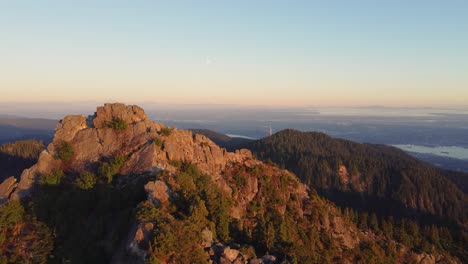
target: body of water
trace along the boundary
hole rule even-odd
[[[243,135],[235,134],[225,134],[228,136],[232,138],[241,138],[253,140],[257,140],[259,138],[255,138]]]
[[[405,151],[410,152],[429,154],[459,159],[466,160],[468,161],[468,148],[459,147],[455,146],[444,146],[432,147],[416,145],[404,144],[397,145],[391,145],[401,149]]]

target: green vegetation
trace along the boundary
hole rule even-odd
[[[106,179],[108,183],[112,182],[114,176],[119,173],[120,169],[123,165],[127,159],[125,156],[115,156],[108,161],[101,164],[98,169],[98,175]]]
[[[40,176],[38,183],[41,185],[59,185],[62,181],[65,176],[63,172],[64,171],[58,170],[51,173],[45,174]]]
[[[248,177],[258,177],[260,189],[259,199],[254,199],[247,207],[248,216],[241,219],[234,219],[229,216],[228,209],[234,203],[231,197],[227,197],[212,180],[209,176],[204,175],[193,165],[184,163],[180,166],[180,170],[176,175],[166,174],[160,174],[159,179],[164,180],[175,193],[173,197],[173,204],[158,207],[148,201],[139,205],[136,217],[139,221],[153,223],[155,227],[149,244],[148,263],[160,263],[165,260],[170,259],[176,262],[188,259],[195,263],[206,263],[208,255],[204,253],[200,244],[192,241],[200,241],[201,233],[206,227],[212,231],[216,239],[226,244],[233,243],[239,244],[247,256],[262,256],[269,253],[278,257],[280,261],[291,263],[328,263],[336,261],[340,254],[340,241],[332,238],[328,232],[316,228],[323,219],[332,217],[330,205],[315,194],[309,193],[313,200],[312,218],[302,218],[298,216],[294,202],[285,200],[277,191],[281,184],[294,184],[294,180],[291,175],[283,174],[278,177],[266,176],[264,168],[260,166],[254,168],[236,167],[232,176],[232,180],[238,187],[240,193],[246,186],[241,179]],[[342,254],[353,260],[362,260],[366,257],[385,263],[392,263],[391,258],[385,255],[387,248],[386,244],[373,245],[369,247],[363,244],[362,249],[350,250]],[[279,204],[286,207],[286,213],[281,214],[278,208]]]
[[[374,213],[369,215],[366,211],[359,213],[351,208],[344,208],[343,213],[344,217],[355,224],[359,227],[365,230],[369,229],[375,233],[383,236],[388,239],[401,243],[416,251],[422,251],[433,254],[436,250],[441,251],[447,251],[459,256],[464,260],[467,256],[467,252],[462,243],[456,242],[450,231],[447,227],[434,225],[426,225],[413,219],[408,218],[396,219],[393,217],[379,217]],[[457,234],[457,239],[461,239],[462,234]]]
[[[25,209],[21,203],[17,201],[10,201],[5,204],[0,206],[0,263],[47,263],[53,248],[53,240],[50,229],[43,223],[39,221],[28,212]]]
[[[183,164],[182,163],[180,160],[169,160],[169,164],[174,167],[177,168],[181,168]]]
[[[0,206],[0,230],[4,230],[9,227],[14,225],[22,220],[23,220],[25,213],[24,209],[21,204],[17,201],[12,201],[8,202],[4,205]],[[1,236],[3,237],[0,237],[0,243],[4,241],[5,237]]]
[[[144,182],[139,178],[131,184],[117,188],[106,181],[96,181],[94,187],[90,188],[95,179],[92,173],[83,173],[74,181],[63,180],[60,186],[56,185],[39,185],[31,203],[31,212],[38,220],[45,224],[41,230],[48,233],[52,237],[55,246],[50,254],[54,256],[49,262],[54,263],[110,263],[113,255],[127,236],[130,229],[136,206],[147,197],[143,188]],[[69,179],[71,175],[65,175],[63,179]]]
[[[161,212],[154,204],[148,201],[143,201],[139,206],[137,210],[136,217],[137,220],[141,222],[149,222],[156,221],[160,218],[162,213]]]
[[[160,148],[162,148],[164,143],[164,142],[161,138],[157,137],[156,136],[153,140],[154,144]]]
[[[63,141],[61,142],[60,142],[57,148],[57,158],[65,162],[66,162],[70,161],[74,154],[73,148],[70,142]]]
[[[165,136],[170,136],[172,132],[172,129],[168,127],[165,127],[161,128],[161,134]]]
[[[80,173],[79,177],[75,179],[75,185],[79,188],[84,190],[88,190],[93,188],[96,184],[98,179],[96,175],[90,172],[85,172],[81,174]]]
[[[238,176],[234,177],[235,186],[239,189],[245,187],[247,184],[247,180],[245,176],[243,175],[236,175]]]
[[[202,231],[206,228],[210,228],[220,241],[229,241],[229,217],[227,213],[227,200],[209,176],[205,175],[199,171],[197,167],[189,164],[180,164],[180,172],[175,175],[173,180],[169,180],[171,189],[177,193],[174,203],[174,207],[164,208],[157,209],[152,203],[146,202],[139,206],[136,216],[138,220],[145,222],[153,222],[155,227],[147,260],[150,263],[160,263],[157,261],[172,258],[179,262],[187,258],[193,263],[207,263],[207,258],[200,243],[195,243],[192,241],[199,241]],[[164,177],[173,177],[167,175]]]
[[[0,154],[3,154],[15,157],[26,159],[37,159],[40,153],[44,148],[44,146],[42,142],[35,140],[24,140],[22,141],[17,141],[13,143],[8,143],[0,146]]]
[[[117,130],[125,130],[128,126],[128,125],[123,119],[119,118],[114,118],[113,120],[105,123],[103,127],[110,128]]]

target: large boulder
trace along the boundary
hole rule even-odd
[[[229,248],[231,247],[226,247],[223,252],[223,256],[232,263],[235,259],[236,260],[239,255],[239,250],[233,249]]]
[[[213,235],[212,231],[211,231],[207,228],[206,228],[202,231],[201,235],[202,241],[202,246],[205,248],[210,248],[213,242]]]
[[[156,181],[151,181],[147,183],[144,187],[145,191],[146,191],[148,196],[148,200],[158,206],[161,206],[167,203],[168,203],[170,196],[170,191],[168,187],[163,181],[158,180]]]
[[[276,262],[276,257],[272,255],[266,255],[262,257],[262,263],[267,264],[272,264]]]
[[[112,104],[106,104],[102,107],[98,107],[93,119],[93,123],[95,128],[102,128],[106,126],[108,122],[111,122],[117,119],[122,120],[128,124],[131,124],[143,121],[148,118],[142,108],[134,105],[130,105],[128,106],[124,104],[120,103],[114,103]]]
[[[55,135],[54,138],[55,140],[68,141],[72,140],[79,131],[88,128],[85,116],[81,115],[70,115],[65,117],[57,123],[55,131]]]

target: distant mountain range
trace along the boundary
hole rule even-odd
[[[17,140],[28,139],[35,139],[40,140],[45,142],[49,142],[52,138],[54,129],[57,123],[57,120],[50,119],[34,118],[30,118],[14,116],[4,115],[0,115],[0,143],[4,143]]]

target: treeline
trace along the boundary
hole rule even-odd
[[[42,142],[35,140],[25,140],[23,141],[18,141],[11,143],[0,145],[0,153],[14,157],[26,159],[37,159],[39,153],[43,150],[44,146]]]
[[[366,211],[359,212],[345,206],[341,211],[344,217],[357,225],[362,230],[367,230],[371,231],[377,235],[382,236],[390,240],[396,241],[407,246],[416,252],[424,252],[432,254],[438,251],[446,251],[458,256],[461,259],[467,259],[468,257],[465,247],[467,240],[463,235],[448,227],[428,224],[422,222],[415,219],[407,218],[395,218],[391,216],[386,216],[378,215],[374,212],[370,213]]]
[[[44,145],[42,142],[35,140],[26,140],[22,141],[18,141],[11,143],[0,145],[0,182],[7,178],[11,176],[19,177],[23,170],[30,167],[36,163],[40,153],[44,149]]]

